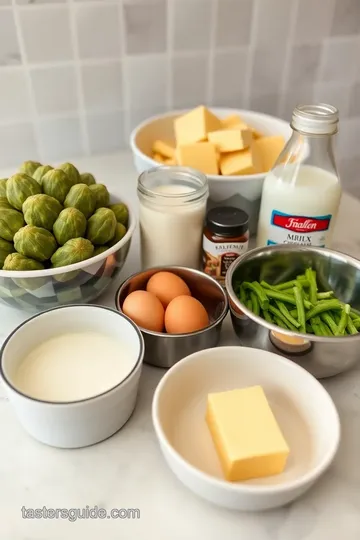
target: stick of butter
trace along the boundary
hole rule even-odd
[[[226,479],[233,482],[275,475],[283,472],[289,453],[289,448],[273,414],[261,385],[247,388],[210,394],[208,396],[206,419]]]

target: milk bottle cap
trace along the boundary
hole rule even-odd
[[[323,135],[330,135],[335,134],[338,130],[339,113],[337,108],[329,104],[319,103],[320,104],[308,105],[298,105],[293,112],[291,125],[293,129],[304,134]]]

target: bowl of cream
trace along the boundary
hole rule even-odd
[[[42,443],[61,448],[76,448],[88,446],[107,439],[121,429],[130,417],[135,407],[144,354],[144,343],[141,333],[133,322],[125,315],[109,308],[93,305],[69,305],[48,310],[34,316],[16,328],[7,338],[0,351],[0,373],[9,399],[21,424],[28,433]]]

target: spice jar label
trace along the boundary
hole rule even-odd
[[[203,266],[204,272],[222,282],[225,280],[225,276],[228,269],[234,260],[235,260],[248,249],[248,241],[242,242],[229,242],[217,243],[213,242],[204,236],[203,239]]]

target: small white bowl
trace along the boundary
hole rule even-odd
[[[60,448],[77,448],[91,445],[106,439],[121,429],[131,415],[135,406],[144,353],[144,343],[141,333],[133,322],[123,314],[105,307],[92,305],[70,305],[49,310],[34,316],[15,329],[6,340],[0,351],[0,375],[3,380],[8,397],[22,426],[33,437],[43,443]],[[13,382],[14,375],[22,360],[32,349],[49,339],[65,333],[74,332],[102,332],[123,342],[130,350],[134,359],[134,367],[124,380],[107,391],[90,398],[71,402],[56,402],[44,401],[27,396],[16,388]],[[119,362],[121,362],[121,353],[119,353]]]
[[[308,490],[330,465],[336,454],[340,439],[340,424],[337,410],[329,395],[320,383],[304,369],[284,358],[266,351],[241,347],[220,347],[206,350],[190,355],[171,368],[161,380],[154,394],[152,413],[155,430],[164,456],[170,468],[182,483],[199,496],[219,506],[234,510],[259,511],[282,506],[292,501]],[[285,471],[279,475],[233,484],[223,479],[220,464],[205,419],[207,393],[246,387],[259,384],[263,387],[272,409],[290,447],[290,454]]]

